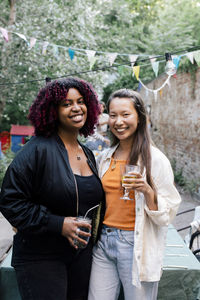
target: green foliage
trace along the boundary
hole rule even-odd
[[[3,157],[3,158],[0,159],[0,187],[1,189],[2,182],[7,168],[13,159],[15,155],[15,153],[14,153],[10,150],[8,150]]]
[[[148,60],[148,54],[163,55],[168,50],[173,52],[200,44],[200,28],[198,23],[200,18],[199,0],[109,0],[81,0],[77,1],[55,0],[37,0],[33,2],[20,0],[15,0],[16,14],[15,23],[10,22],[9,0],[2,0],[0,4],[1,15],[0,20],[0,26],[5,27],[10,31],[24,34],[30,42],[31,37],[37,38],[36,46],[29,51],[27,43],[12,33],[10,42],[6,44],[0,36],[0,83],[19,82],[33,80],[33,82],[16,85],[5,86],[1,87],[0,107],[0,130],[9,129],[10,124],[14,123],[27,124],[26,116],[30,105],[34,99],[40,87],[44,86],[46,80],[34,81],[36,79],[52,78],[89,70],[89,64],[86,56],[78,52],[73,61],[71,61],[67,52],[67,47],[72,47],[110,52],[144,54],[143,58]],[[127,68],[119,73],[117,68],[79,75],[85,79],[90,81],[101,96],[105,87],[104,100],[111,91],[122,87],[137,88],[137,81],[132,77],[132,73],[128,56],[118,56],[115,64],[129,64]],[[141,65],[140,77],[144,83],[156,78],[151,66],[145,66],[150,62],[141,63],[141,55],[137,64]],[[94,67],[110,66],[104,54],[97,56],[97,61]],[[42,54],[44,40],[49,42],[46,55]],[[160,62],[159,74],[163,73],[164,62]],[[55,44],[62,46],[58,48],[54,47]],[[191,63],[189,69],[193,68]]]
[[[183,175],[183,168],[178,169],[177,166],[176,161],[174,158],[173,161],[171,163],[173,169],[174,175],[174,179],[177,184],[182,187],[185,191],[189,191],[192,194],[197,193],[199,192],[200,184],[200,178],[195,179],[191,179]]]

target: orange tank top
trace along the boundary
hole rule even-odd
[[[134,200],[130,201],[130,200],[125,201],[119,198],[123,196],[124,192],[121,181],[122,177],[120,169],[120,165],[125,165],[126,162],[123,160],[115,160],[112,158],[109,168],[102,178],[102,182],[106,197],[106,210],[104,220],[104,224],[110,227],[113,227],[124,230],[134,230],[135,222],[135,197],[133,189],[129,192],[129,197]]]

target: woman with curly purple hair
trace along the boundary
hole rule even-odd
[[[92,248],[99,231],[99,225],[103,217],[103,209],[99,215],[95,209],[87,215],[92,221],[92,225],[77,221],[76,216],[83,216],[92,207],[104,204],[104,195],[100,179],[98,178],[94,156],[88,148],[78,142],[78,133],[86,137],[93,132],[94,125],[98,122],[99,106],[97,96],[90,84],[83,80],[76,78],[68,78],[48,83],[45,87],[40,90],[30,109],[29,118],[35,129],[35,134],[17,155],[7,170],[3,183],[0,198],[0,209],[3,214],[18,231],[14,237],[13,248],[12,265],[15,269],[19,288],[22,300],[64,300],[68,299],[75,300],[87,300],[89,279],[91,266]]]

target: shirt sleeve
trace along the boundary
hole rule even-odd
[[[150,219],[156,224],[162,226],[168,226],[172,221],[176,215],[181,199],[180,195],[177,190],[174,183],[174,177],[170,162],[162,153],[162,156],[152,162],[152,175],[154,183],[156,188],[157,194],[158,210],[156,211],[149,210],[148,206],[145,203],[145,210]]]

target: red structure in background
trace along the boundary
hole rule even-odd
[[[22,145],[26,143],[27,139],[28,138],[34,135],[34,128],[33,126],[17,125],[11,125],[11,129],[10,132],[4,131],[0,133],[0,152],[1,154],[1,150],[4,154],[10,147],[13,152],[17,152],[22,146]]]
[[[0,137],[1,147],[2,152],[5,153],[7,149],[8,150],[10,147],[10,141],[11,143],[10,137],[10,133],[6,131],[4,131],[0,133]]]
[[[27,138],[33,136],[34,134],[34,128],[33,126],[17,125],[11,125],[10,135],[11,137],[11,150],[14,152],[16,152],[21,149],[22,145],[25,144]]]

